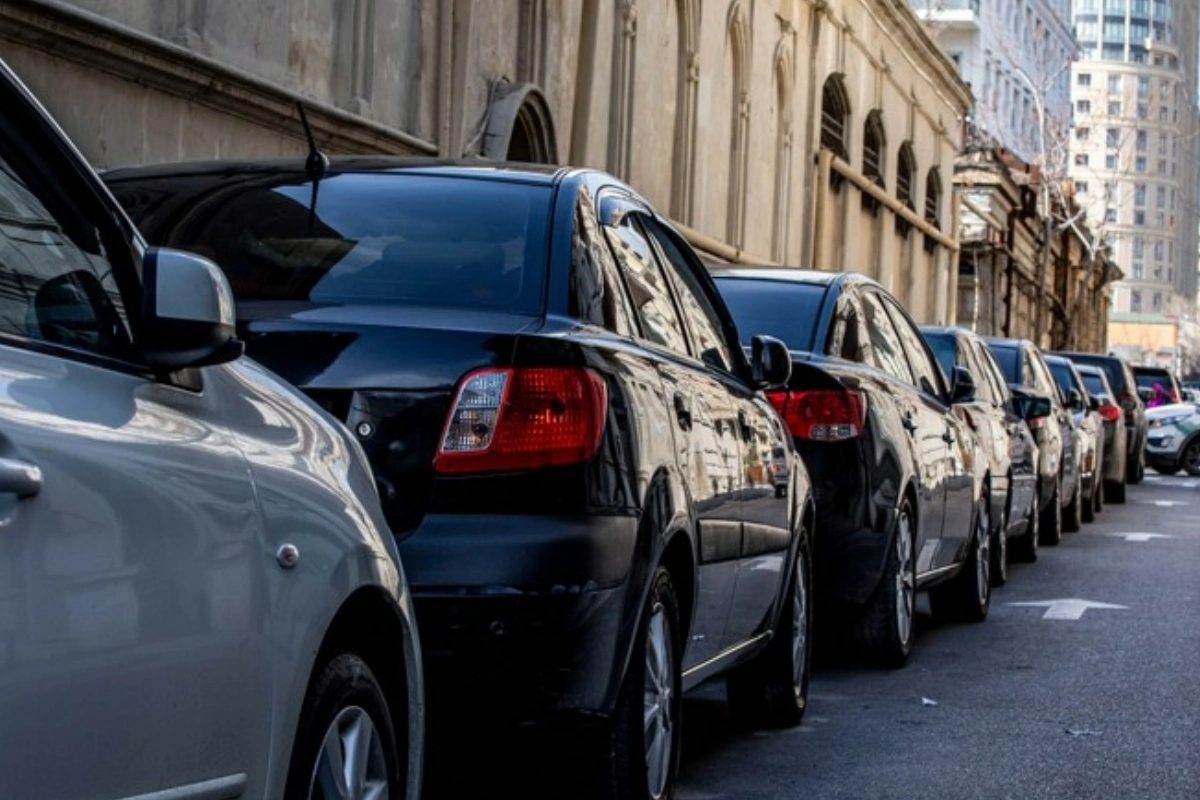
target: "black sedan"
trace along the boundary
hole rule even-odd
[[[1037,485],[1038,450],[1032,432],[1018,411],[998,365],[980,336],[966,329],[922,326],[921,330],[946,375],[954,374],[955,367],[966,369],[976,380],[976,399],[956,406],[956,410],[976,435],[990,466],[992,498],[992,576],[994,585],[1003,585],[1007,577],[1008,539],[1014,538],[1014,556],[1027,561],[1036,559],[1038,530]]]
[[[679,763],[681,693],[709,678],[727,674],[734,705],[767,724],[797,725],[805,708],[809,668],[812,504],[808,479],[780,419],[760,390],[786,382],[792,365],[781,342],[755,338],[750,358],[708,274],[686,242],[631,189],[602,173],[566,169],[347,158],[307,173],[304,161],[180,165],[112,172],[106,178],[150,240],[204,253],[221,264],[235,290],[248,351],[347,423],[372,460],[415,599],[433,719],[442,718],[450,700],[469,726],[481,711],[509,720],[590,720],[600,732],[599,774],[585,779],[608,797],[653,798],[668,796]]]
[[[880,285],[861,275],[796,270],[714,269],[714,277],[741,330],[761,331],[789,343],[794,367],[787,391],[774,395],[811,475],[817,506],[815,550],[819,597],[833,600],[847,615],[852,637],[882,664],[903,665],[911,651],[915,590],[928,587],[936,616],[982,620],[990,603],[990,472],[971,430],[952,412],[951,403],[973,401],[976,390],[969,374],[957,369],[950,387],[911,318]]]

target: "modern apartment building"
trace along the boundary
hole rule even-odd
[[[1196,0],[1073,0],[1074,25],[1081,56],[1073,66],[1071,82],[1075,125],[1071,139],[1071,170],[1080,204],[1085,209],[1093,229],[1101,233],[1127,278],[1113,290],[1113,320],[1126,320],[1130,314],[1166,315],[1182,320],[1194,315],[1197,285],[1198,205],[1200,158],[1197,101],[1198,10]]]
[[[1061,144],[1066,138],[1071,118],[1070,69],[1076,50],[1070,24],[1070,0],[909,0],[926,27],[957,64],[963,77],[975,94],[974,127],[1027,162],[1040,163],[1048,153],[1051,164],[1064,159]],[[1047,126],[1044,155],[1039,125],[1042,112]]]

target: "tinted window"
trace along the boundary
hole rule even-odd
[[[1066,392],[1061,391],[1050,374],[1043,360],[1032,350],[1025,350],[1025,356],[1029,365],[1029,374],[1032,378],[1033,385],[1043,392],[1048,394],[1053,398],[1057,392],[1060,402],[1065,402]]]
[[[1101,377],[1097,375],[1082,374],[1082,379],[1090,394],[1098,396],[1111,396]]]
[[[997,345],[989,345],[990,350],[997,363],[1006,382],[1013,384],[1019,383],[1019,353],[1016,348]]]
[[[681,323],[674,307],[666,281],[649,242],[637,224],[635,214],[623,214],[616,228],[606,227],[609,241],[627,282],[634,307],[640,323],[643,337],[650,342],[682,354],[689,354]]]
[[[1116,359],[1103,356],[1090,356],[1085,355],[1072,355],[1071,360],[1080,363],[1090,364],[1099,368],[1105,372],[1111,387],[1117,392],[1122,392],[1130,385],[1127,379],[1124,365]]]
[[[915,380],[915,385],[928,395],[940,399],[942,395],[942,383],[938,375],[939,369],[926,347],[922,338],[913,324],[893,301],[884,300],[892,319],[896,330],[902,344]]]
[[[811,351],[819,313],[826,293],[826,286],[780,281],[716,277],[716,282],[745,344],[752,335],[762,334],[778,338],[794,350]]]
[[[915,385],[900,339],[882,304],[882,300],[876,293],[864,292],[861,299],[862,308],[876,366],[893,377],[907,384]]]
[[[78,186],[66,186],[62,175],[34,155],[37,150],[5,122],[0,129],[0,333],[7,334],[112,357],[131,358],[130,336],[120,293],[101,232],[91,220],[91,212],[78,204],[84,201]]]
[[[839,357],[855,363],[866,363],[869,358],[866,347],[867,337],[862,330],[861,319],[857,303],[852,294],[843,293],[838,299],[830,334],[826,349],[827,354]]]
[[[976,350],[979,363],[993,389],[993,393],[997,400],[997,405],[1003,405],[1007,403],[1010,394],[1006,382],[993,353],[987,346],[981,343],[976,343]]]
[[[926,334],[925,338],[944,373],[948,376],[952,376],[954,367],[957,362],[957,352],[956,337],[948,334]]]
[[[647,233],[658,243],[666,259],[665,266],[678,277],[677,290],[683,316],[688,321],[699,357],[705,363],[718,369],[729,370],[732,364],[728,347],[722,332],[721,320],[710,302],[705,289],[695,274],[693,264],[680,249],[673,238],[652,219],[646,218],[644,221]]]
[[[1072,388],[1076,388],[1069,364],[1062,362],[1046,362],[1056,382],[1063,393],[1067,394]]]
[[[578,196],[572,250],[571,293],[571,314],[577,318],[625,336],[635,335],[637,330],[633,315],[621,281],[619,270],[603,238],[602,230],[592,198],[586,190],[581,189]]]
[[[1136,386],[1141,389],[1153,389],[1156,383],[1162,385],[1164,389],[1170,389],[1173,383],[1168,373],[1164,370],[1151,370],[1139,369],[1135,371]]]
[[[975,347],[967,340],[963,340],[960,344],[960,352],[961,362],[969,371],[975,383],[977,396],[980,401],[993,405],[999,405],[1003,403],[1003,397],[996,392],[992,379],[987,369],[980,361]]]
[[[537,312],[543,304],[548,219],[552,194],[549,187],[497,181],[376,173],[334,175],[321,180],[312,214],[313,187],[308,181],[289,178],[254,179],[166,178],[116,183],[114,188],[151,242],[193,251],[214,259],[225,271],[238,299],[331,302],[376,302]]]

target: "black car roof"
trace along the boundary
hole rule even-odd
[[[509,180],[550,184],[577,170],[555,165],[469,160],[445,160],[415,156],[354,155],[350,156],[330,156],[327,174],[382,172],[396,173],[407,172],[438,176]],[[172,163],[114,168],[103,173],[106,181],[119,181],[124,178],[172,177],[214,175],[277,175],[305,174],[305,156],[284,158],[245,160],[218,160]]]
[[[865,275],[850,271],[836,272],[794,267],[755,267],[735,265],[712,265],[710,271],[714,278],[729,278],[786,282],[829,287],[835,286],[842,287],[848,284],[863,284],[879,286],[877,282]]]

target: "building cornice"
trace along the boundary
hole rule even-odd
[[[320,146],[338,152],[436,154],[437,145],[305,96],[172,43],[57,0],[5,0],[0,3],[0,38],[181,98],[303,140],[303,131],[296,117],[295,103],[303,102]]]
[[[960,115],[968,112],[973,103],[973,95],[970,88],[962,78],[957,67],[944,50],[929,34],[907,0],[859,0],[871,10],[879,11],[892,24],[886,27],[897,35],[910,47],[902,48],[906,54],[917,59],[950,93]]]

